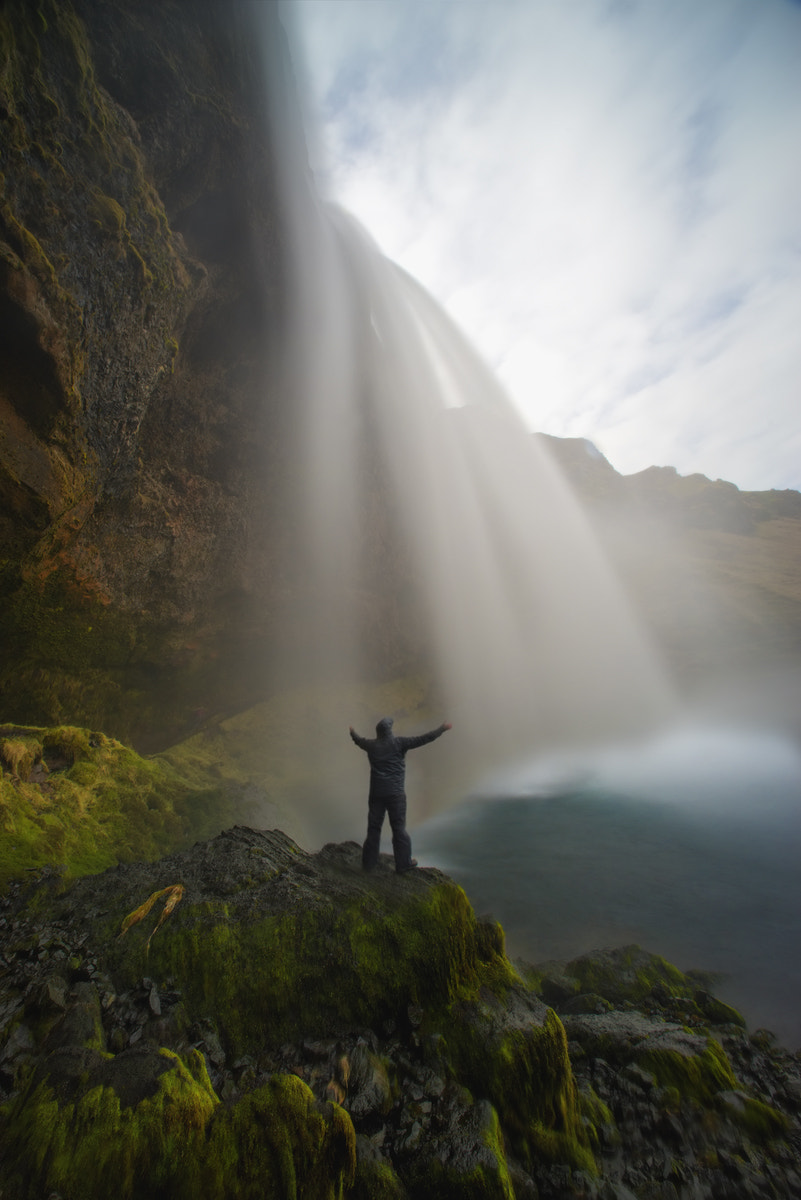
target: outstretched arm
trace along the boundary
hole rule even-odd
[[[367,748],[367,740],[356,733],[352,725],[349,729],[350,736],[356,745],[364,750]]]
[[[427,733],[411,737],[402,738],[397,740],[402,741],[404,750],[408,750],[420,747],[433,741],[440,737],[444,732],[451,729],[452,725],[446,722],[434,730]]]

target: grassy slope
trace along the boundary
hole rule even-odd
[[[102,734],[68,726],[48,729],[7,725],[0,727],[0,755],[3,770],[0,779],[0,885],[30,869],[47,865],[63,866],[68,877],[98,872],[120,861],[156,858],[227,826],[233,815],[231,799],[219,782],[189,781],[167,762],[144,759],[121,743]]]

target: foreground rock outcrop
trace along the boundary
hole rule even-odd
[[[544,1197],[780,1197],[798,1191],[800,1062],[761,1033],[749,1037],[739,1016],[693,979],[637,948],[541,968],[508,962],[499,926],[476,918],[462,890],[435,869],[396,877],[389,860],[365,875],[355,843],[333,844],[309,855],[283,834],[238,827],[158,862],[125,864],[66,886],[52,869],[15,884],[2,902],[0,1004],[0,1134],[4,1147],[0,1187],[18,1197],[164,1196]]]

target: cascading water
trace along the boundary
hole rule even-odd
[[[491,910],[505,924],[511,952],[535,961],[633,939],[680,964],[722,971],[729,999],[797,1045],[800,984],[796,952],[801,911],[801,784],[798,747],[738,727],[712,728],[709,717],[678,716],[669,685],[565,482],[536,439],[524,429],[494,378],[433,299],[381,254],[353,219],[318,202],[308,172],[297,110],[281,86],[271,99],[284,202],[292,318],[286,353],[287,459],[295,467],[282,514],[284,555],[277,555],[283,653],[273,661],[276,724],[304,776],[283,794],[306,817],[306,843],[363,836],[367,777],[346,733],[351,722],[365,731],[404,692],[374,685],[413,669],[428,676],[428,713],[395,705],[403,733],[450,718],[454,731],[409,761],[411,823],[441,813],[414,831],[420,861],[446,868],[464,885],[479,911]],[[281,79],[285,61],[273,62],[269,83]],[[474,800],[441,812],[472,792]]]
[[[412,817],[418,819],[463,794],[496,765],[555,746],[584,744],[651,728],[664,719],[672,701],[660,668],[561,474],[538,442],[524,427],[493,376],[444,312],[416,282],[385,258],[352,217],[318,202],[299,160],[299,147],[283,128],[283,178],[292,275],[292,327],[286,364],[293,416],[290,441],[295,469],[287,509],[292,515],[292,619],[283,678],[302,662],[302,678],[342,684],[416,666],[430,679],[432,718],[452,720],[455,732],[423,760],[428,778],[412,794]],[[343,710],[344,727],[354,719]]]

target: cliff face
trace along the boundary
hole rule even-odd
[[[275,179],[258,42],[264,36],[280,56],[276,7],[264,4],[258,30],[246,20],[247,9],[210,2],[140,4],[11,0],[0,11],[0,92],[2,199],[0,206],[0,555],[3,565],[0,682],[19,720],[77,714],[122,734],[136,734],[161,723],[160,738],[184,729],[190,707],[241,701],[251,684],[247,669],[265,638],[272,542],[266,516],[275,494],[276,346],[280,335],[281,249],[276,219]]]

